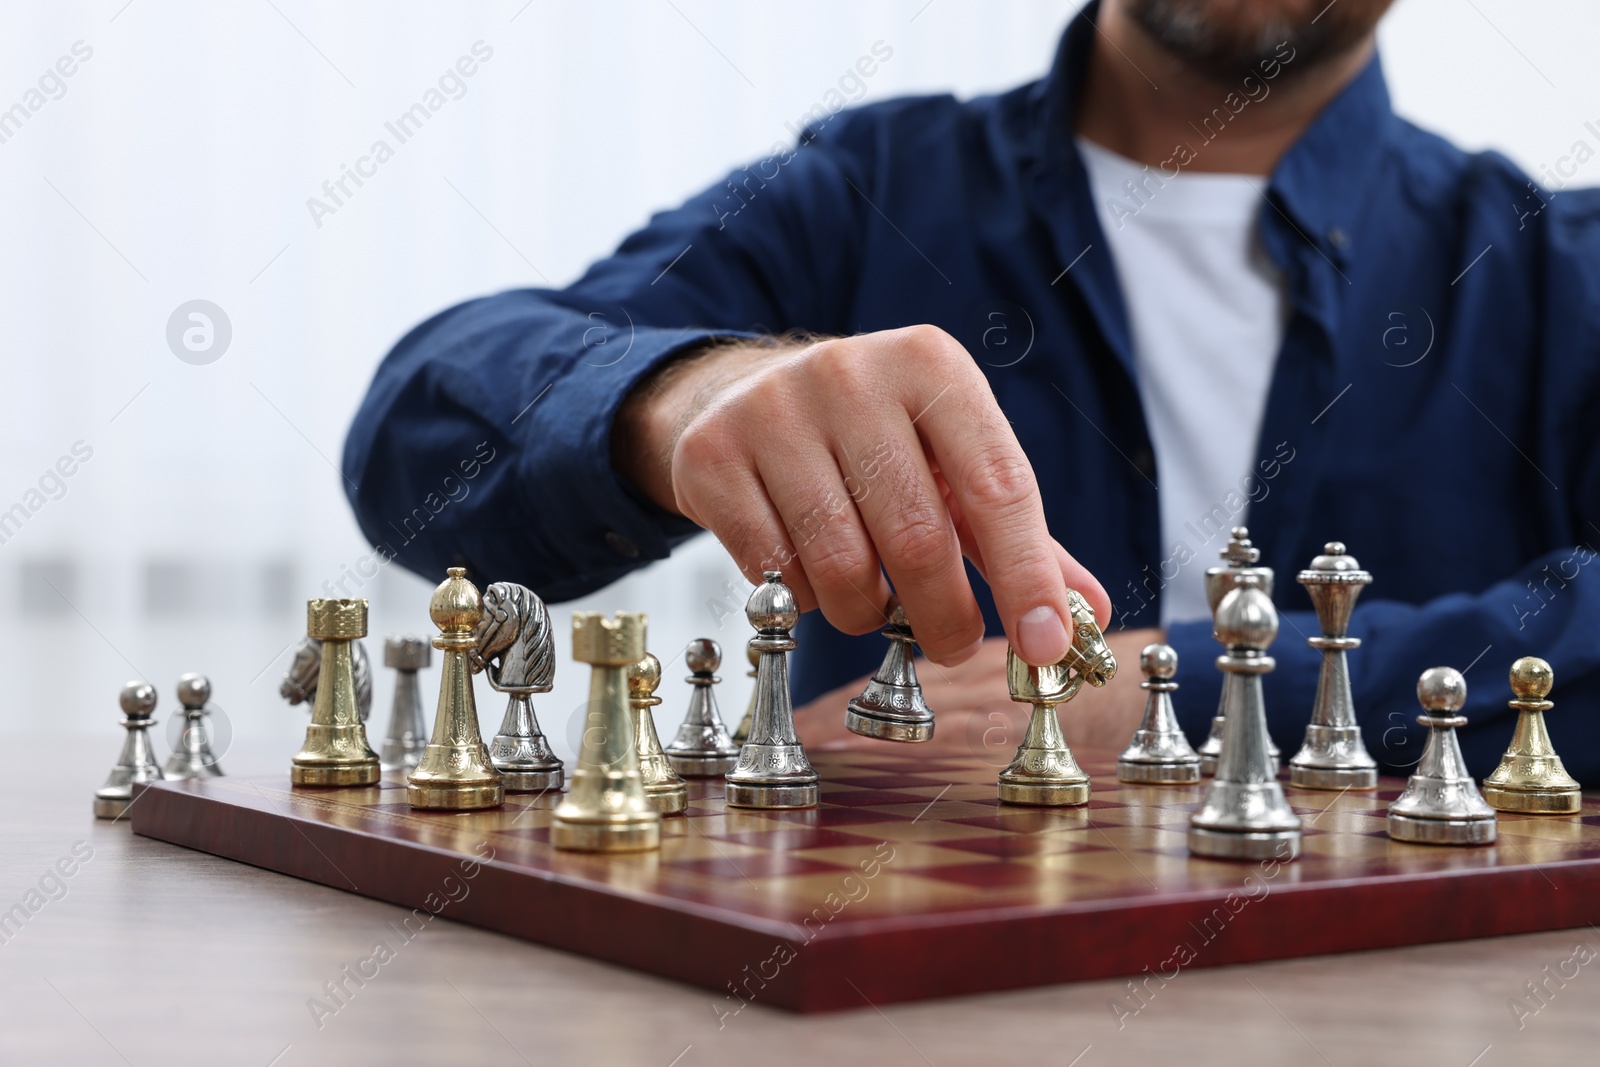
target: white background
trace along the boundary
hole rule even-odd
[[[769,150],[879,39],[893,49],[862,98],[935,91],[972,94],[1005,88],[1043,73],[1076,3],[657,0],[456,4],[106,1],[91,3],[8,3],[0,39],[0,109],[11,106],[80,39],[94,54],[0,149],[0,342],[4,355],[0,511],[16,502],[80,439],[94,454],[0,551],[0,627],[7,731],[94,733],[87,761],[108,766],[118,746],[116,692],[130,675],[155,682],[168,713],[180,671],[209,673],[242,759],[291,753],[305,720],[275,696],[288,645],[303,631],[303,601],[367,552],[346,505],[336,468],[346,428],[378,360],[405,329],[450,303],[508,287],[566,283],[648,216]],[[1398,110],[1470,148],[1495,146],[1532,171],[1567,154],[1600,115],[1600,67],[1593,60],[1600,10],[1579,0],[1528,5],[1505,0],[1401,0],[1381,32],[1386,66]],[[570,756],[568,723],[587,682],[567,657],[570,607],[649,611],[653,650],[670,662],[692,636],[715,635],[729,650],[722,710],[733,719],[745,703],[740,603],[720,590],[735,572],[715,543],[703,538],[679,557],[556,613],[562,663],[556,692],[537,705],[557,750]],[[494,57],[335,214],[315,225],[305,203],[370,145],[479,39]],[[207,367],[181,363],[166,346],[166,321],[178,304],[200,297],[222,306],[234,329],[229,351]],[[358,591],[372,600],[372,632],[427,632],[427,582],[389,567]],[[674,727],[686,698],[681,661],[667,663],[663,731]],[[502,703],[481,685],[479,715],[492,733]],[[379,670],[377,727],[386,719],[391,680]],[[735,612],[719,627],[709,599]],[[1600,165],[1593,161],[1575,179],[1591,185]],[[437,673],[423,680],[430,714]]]

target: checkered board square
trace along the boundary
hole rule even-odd
[[[1404,782],[1386,778],[1376,792],[1326,793],[1284,787],[1305,825],[1303,855],[1293,862],[1238,863],[1191,857],[1186,848],[1187,820],[1206,786],[1150,787],[1117,783],[1112,753],[1078,753],[1095,786],[1087,807],[1051,809],[1002,806],[994,795],[997,767],[980,759],[930,758],[887,748],[813,754],[823,780],[820,807],[800,812],[727,809],[720,780],[692,781],[687,815],[665,819],[661,850],[618,857],[559,852],[549,845],[549,822],[559,795],[509,795],[503,809],[477,813],[413,812],[398,776],[366,789],[292,789],[285,778],[161,782],[144,787],[131,813],[136,832],[327,885],[710,988],[731,1005],[754,1001],[808,1012],[1142,972],[1172,965],[1203,966],[1576,926],[1600,920],[1600,800],[1587,797],[1580,817],[1537,817],[1501,813],[1498,844],[1476,849],[1394,843],[1385,835],[1386,808]]]

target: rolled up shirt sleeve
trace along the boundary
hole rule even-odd
[[[790,332],[845,333],[870,172],[871,137],[853,133],[846,113],[827,132],[739,171],[674,210],[662,212],[565,290],[523,289],[474,300],[442,312],[409,332],[383,360],[350,429],[342,458],[346,489],[362,530],[383,556],[430,577],[451,565],[465,565],[478,575],[523,582],[553,601],[583,595],[668,552],[699,528],[646,499],[612,469],[609,443],[616,412],[631,390],[667,360],[723,339]]]

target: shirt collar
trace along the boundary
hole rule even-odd
[[[1305,237],[1324,253],[1335,259],[1347,258],[1351,251],[1350,243],[1359,219],[1370,214],[1369,188],[1384,154],[1395,118],[1379,58],[1375,52],[1361,72],[1327,105],[1284,156],[1272,175],[1269,187],[1277,205],[1290,216]]]
[[[1308,242],[1334,261],[1349,256],[1351,235],[1368,207],[1368,188],[1382,158],[1395,117],[1378,55],[1374,54],[1362,71],[1323,110],[1279,162],[1267,185],[1275,207],[1284,212]],[[1036,126],[1032,153],[1050,167],[1064,167],[1070,173],[1082,172],[1075,143],[1075,114],[1089,57],[1098,30],[1099,0],[1092,0],[1079,11],[1063,33],[1050,73],[1033,87],[1040,120]]]

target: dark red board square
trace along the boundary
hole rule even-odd
[[[1063,809],[1059,811],[1048,809],[1026,809],[1001,806],[995,815],[946,820],[951,823],[1014,833],[1036,833],[1054,830],[1083,829],[1083,824],[1069,815],[1075,809]]]
[[[930,868],[920,868],[911,873],[917,876],[974,887],[980,889],[1025,884],[1037,884],[1042,876],[1039,868],[1024,864],[1000,863],[987,863],[971,865],[954,865]]]
[[[946,775],[955,777],[970,773],[970,767],[963,763],[932,761],[925,762],[918,760],[914,768],[915,774],[922,777]],[[845,777],[858,771],[867,770],[903,775],[908,772],[907,760],[896,762],[886,761],[882,763],[856,763],[851,765],[847,771],[834,777]],[[941,785],[946,782],[937,782]]]
[[[838,775],[833,780],[835,784],[865,789],[887,790],[931,787],[937,789],[952,785],[948,780],[916,776],[881,774],[876,773],[867,775]]]
[[[496,831],[496,836],[509,837],[532,841],[549,842],[550,833],[548,827],[534,827],[532,828],[521,828]]]
[[[832,806],[825,804],[821,808],[793,811],[768,811],[763,813],[768,820],[821,827],[858,825],[871,823],[905,821],[914,817],[909,815],[891,814],[860,807]]]
[[[885,806],[903,804],[931,804],[932,798],[886,790],[868,789],[866,790],[849,790],[837,792],[822,792],[822,799],[826,804],[851,807],[874,806]]]
[[[1057,840],[1029,834],[1010,834],[995,838],[979,838],[939,841],[940,848],[1005,858],[1020,857],[1029,857],[1067,852],[1106,851],[1103,846],[1092,844],[1082,844],[1075,842],[1068,846]]]
[[[862,847],[865,839],[861,836],[818,827],[788,825],[769,830],[741,831],[706,835],[711,839],[728,841],[776,851],[853,846]]]
[[[746,878],[751,879],[824,873],[854,869],[796,856],[783,852],[772,852],[734,858],[712,857],[671,861],[662,865],[676,870],[687,871],[719,878]]]

